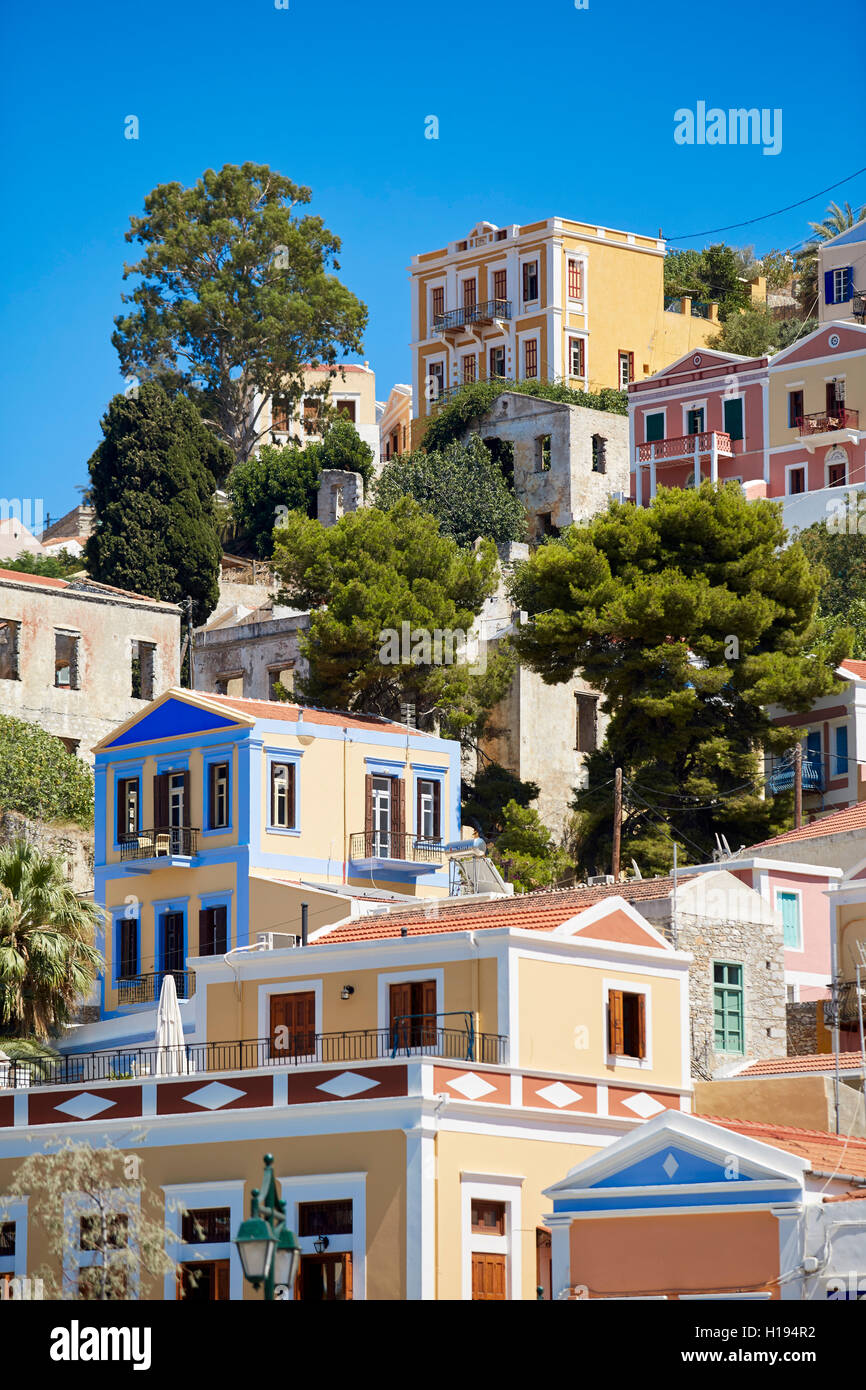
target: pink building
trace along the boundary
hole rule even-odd
[[[766,495],[766,483],[768,359],[743,357],[724,352],[705,349],[687,353],[663,371],[629,386],[629,400],[632,470],[632,496],[638,505],[648,505],[660,485],[686,487],[705,479],[716,481],[738,480],[745,485],[750,496]]]

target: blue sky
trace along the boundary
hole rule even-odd
[[[412,255],[463,235],[479,218],[503,224],[558,214],[669,237],[746,220],[819,191],[863,165],[866,94],[853,78],[851,38],[863,28],[859,0],[839,0],[824,22],[811,4],[729,0],[723,5],[595,0],[579,11],[572,0],[464,0],[458,5],[370,0],[290,0],[286,11],[267,0],[127,0],[68,5],[52,0],[46,6],[8,5],[1,23],[5,62],[0,107],[4,148],[0,333],[0,494],[41,498],[54,517],[76,502],[106,403],[122,385],[109,335],[120,306],[126,227],[153,185],[174,180],[192,184],[205,168],[254,159],[313,189],[313,208],[342,239],[341,276],[371,310],[364,353],[376,370],[378,396],[409,375],[409,299],[405,269]],[[759,147],[679,146],[673,141],[674,111],[697,103],[783,109],[783,143],[778,156],[764,156]],[[724,239],[764,249],[798,243],[830,198],[866,203],[866,174],[828,196]],[[138,115],[140,139],[124,140],[124,117]],[[439,140],[424,139],[425,116],[439,117]],[[825,57],[838,40],[846,56],[840,65]]]

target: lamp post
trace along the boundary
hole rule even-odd
[[[300,1259],[300,1248],[294,1233],[286,1226],[285,1203],[278,1194],[273,1168],[273,1156],[267,1153],[264,1157],[265,1169],[261,1188],[252,1190],[249,1218],[242,1222],[234,1239],[245,1277],[256,1290],[263,1284],[265,1300],[286,1300],[297,1276]]]

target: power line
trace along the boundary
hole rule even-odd
[[[738,223],[688,234],[679,234],[668,239],[672,242],[697,238],[753,225],[799,207],[839,187],[866,172],[866,165],[850,175],[827,187],[796,202],[766,214]]]

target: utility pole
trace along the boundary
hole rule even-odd
[[[802,747],[799,740],[794,748],[794,829],[802,827]]]
[[[615,771],[614,786],[614,807],[612,849],[612,874],[615,882],[619,882],[620,874],[622,812],[622,770],[619,766]]]

